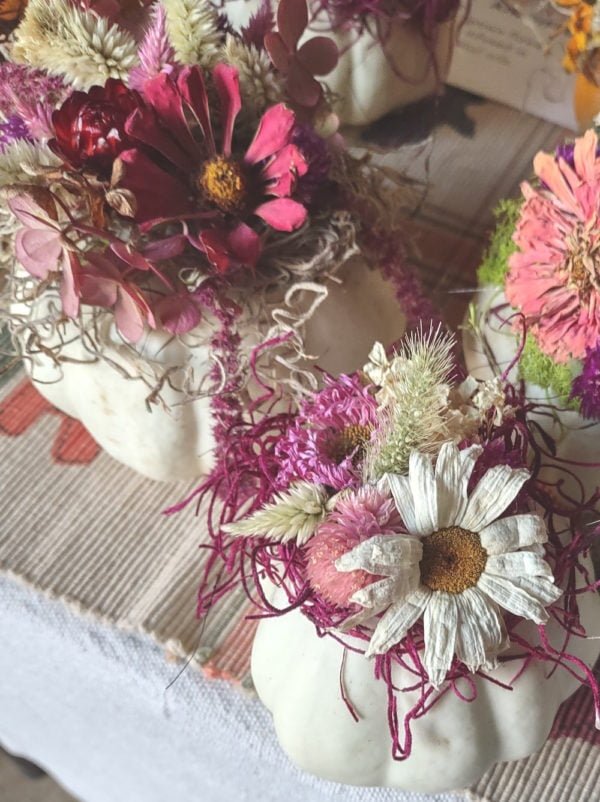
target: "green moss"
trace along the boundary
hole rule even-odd
[[[522,205],[522,199],[507,199],[500,202],[494,211],[494,215],[496,219],[496,227],[491,237],[489,245],[478,271],[479,284],[488,284],[502,286],[508,271],[508,260],[517,248],[512,238]]]
[[[551,358],[543,354],[533,336],[528,333],[519,364],[519,374],[524,380],[535,384],[549,391],[552,395],[561,405],[575,410],[579,409],[579,402],[570,398],[572,384],[574,377],[569,366],[555,363]]]

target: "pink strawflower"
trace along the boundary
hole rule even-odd
[[[400,519],[391,496],[371,486],[365,486],[337,503],[336,509],[320,527],[307,546],[307,577],[312,588],[327,601],[346,608],[351,604],[350,598],[355,592],[381,578],[361,570],[341,572],[336,569],[335,561],[363,541],[375,535],[395,534],[403,530]]]
[[[303,403],[302,407],[293,425],[277,447],[277,453],[283,464],[278,479],[284,487],[297,479],[324,484],[338,490],[357,484],[361,475],[360,465],[364,449],[377,422],[376,413],[377,405],[368,388],[363,386],[357,376],[342,375],[336,379],[325,377],[325,388]]]
[[[597,154],[598,140],[596,133],[590,130],[575,142],[572,167],[561,157],[539,152],[534,161],[534,170],[540,181],[539,187],[524,182],[522,189],[525,200],[513,238],[519,249],[511,258],[506,283],[506,294],[509,302],[523,314],[542,351],[556,361],[564,363],[573,358],[581,359],[600,342],[600,159]]]

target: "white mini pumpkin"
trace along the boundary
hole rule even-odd
[[[104,331],[101,340],[110,344],[103,349],[102,358],[93,360],[93,353],[86,347],[74,325],[67,323],[59,327],[66,345],[61,349],[61,356],[70,358],[58,365],[42,352],[25,360],[25,366],[39,392],[59,409],[82,422],[98,443],[113,457],[142,474],[157,480],[195,479],[208,471],[213,463],[212,417],[209,399],[205,397],[186,402],[177,388],[192,374],[197,387],[213,366],[207,346],[188,347],[185,343],[202,338],[202,325],[185,338],[177,339],[164,332],[149,331],[135,347],[135,352],[122,341],[115,329],[113,316],[107,313],[100,318]],[[304,336],[305,353],[315,357],[314,363],[332,373],[348,372],[363,366],[373,340],[391,343],[403,335],[405,319],[389,285],[378,271],[370,270],[361,260],[355,259],[343,269],[343,282],[330,281],[328,296],[305,325]],[[148,405],[147,399],[156,382],[154,371],[144,367],[144,360],[150,360],[164,370],[174,367],[179,368],[161,388],[160,403]],[[13,304],[12,312],[39,319],[42,305],[53,303],[47,294],[34,305]],[[260,332],[250,320],[242,333],[246,353],[264,336],[266,329]],[[53,332],[42,342],[49,348],[56,343],[57,333]],[[281,366],[281,379],[289,378],[289,368]],[[306,293],[305,306],[309,305],[314,298]],[[27,329],[21,339],[27,340]],[[61,306],[54,300],[55,310]]]
[[[476,304],[476,318],[481,321],[481,340],[467,327],[463,342],[465,360],[468,371],[478,379],[490,379],[494,374],[490,359],[503,371],[516,359],[518,352],[518,340],[511,323],[502,321],[511,317],[510,307],[503,292],[499,287],[487,286],[479,291]],[[585,468],[584,465],[600,464],[600,425],[583,419],[578,412],[570,410],[555,410],[552,415],[536,415],[536,419],[558,444],[562,460],[574,463],[566,466],[569,470],[574,470],[584,486],[586,494],[590,496],[600,484],[600,469]],[[557,399],[547,390],[537,385],[526,382],[526,396],[533,401],[557,405]],[[515,364],[510,375],[511,380],[518,381],[518,371]],[[488,313],[495,308],[503,308],[500,316]],[[577,492],[574,483],[566,478],[573,492]],[[482,341],[486,343],[487,353],[483,350]]]
[[[466,703],[450,691],[423,717],[412,722],[412,752],[405,761],[393,761],[387,715],[388,709],[386,684],[374,677],[373,663],[360,654],[348,650],[342,667],[343,647],[333,637],[318,637],[312,623],[297,610],[279,617],[262,619],[256,634],[252,654],[252,677],[260,698],[272,714],[279,741],[290,758],[303,769],[322,778],[352,785],[397,787],[408,791],[434,793],[457,790],[476,782],[494,763],[520,759],[538,751],[546,740],[560,704],[579,686],[567,671],[557,670],[548,678],[546,665],[531,663],[509,691],[477,677],[477,699]],[[588,592],[579,598],[582,621],[590,633],[596,633],[600,612],[600,596]],[[570,652],[593,666],[600,650],[599,641],[574,638],[569,645]],[[489,675],[503,683],[510,683],[522,665],[519,659],[502,665]],[[398,716],[413,707],[419,695],[410,692],[398,695]],[[396,665],[393,676],[396,687],[413,685],[416,678]],[[558,649],[565,635],[552,620],[546,627],[550,640]],[[341,676],[347,696],[360,719],[353,720],[340,693]],[[524,622],[521,629],[535,639],[535,626]],[[280,592],[275,593],[277,605],[285,606]]]
[[[434,53],[414,24],[394,22],[385,33],[385,51],[375,33],[375,21],[371,20],[359,38],[353,29],[329,31],[330,24],[325,11],[316,15],[310,30],[306,32],[301,42],[322,31],[336,42],[341,55],[337,67],[322,79],[335,95],[334,110],[344,125],[367,125],[395,109],[429,96],[449,70],[454,40],[454,22],[440,24]],[[225,11],[235,30],[247,24],[249,18],[261,5],[261,0],[226,0]]]

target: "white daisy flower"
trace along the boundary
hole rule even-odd
[[[549,618],[545,608],[561,596],[540,545],[548,539],[544,520],[536,514],[521,514],[500,518],[530,476],[528,470],[501,465],[488,470],[468,497],[467,488],[476,461],[482,450],[478,445],[461,451],[452,443],[443,444],[434,468],[430,457],[414,450],[410,456],[408,476],[388,475],[387,481],[409,535],[376,535],[364,541],[336,561],[336,568],[341,571],[362,570],[383,578],[356,592],[350,599],[365,609],[348,623],[353,626],[381,612],[366,653],[368,657],[386,652],[404,638],[410,628],[423,616],[425,646],[423,661],[431,683],[437,687],[444,681],[455,654],[471,671],[495,667],[497,654],[509,645],[501,608],[541,625]]]

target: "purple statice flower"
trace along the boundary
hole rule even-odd
[[[357,376],[342,375],[336,379],[325,377],[325,388],[304,402],[295,421],[277,447],[277,455],[282,463],[277,482],[286,488],[291,482],[300,480],[328,485],[336,491],[360,483],[360,462],[377,422],[376,413],[377,405],[368,387],[364,387]]]
[[[4,61],[0,66],[0,116],[6,120],[18,115],[27,127],[32,138],[47,138],[53,134],[48,129],[51,112],[63,101],[69,91],[60,78],[51,76],[42,71]]]
[[[30,139],[30,133],[28,128],[23,119],[17,115],[11,115],[4,123],[0,123],[0,153],[2,153],[8,145],[17,140]]]
[[[327,142],[315,132],[313,128],[306,124],[298,124],[295,129],[292,141],[301,151],[308,165],[308,171],[297,180],[295,197],[306,206],[310,206],[312,202],[329,189],[329,173],[331,169],[332,159]]]
[[[571,397],[579,399],[581,412],[584,418],[591,419],[600,419],[600,343],[596,348],[588,351],[583,361],[583,368],[581,373],[574,381],[572,387]]]
[[[555,157],[557,161],[560,157],[573,169],[575,169],[574,155],[575,143],[574,141],[565,141],[558,145],[555,150]],[[596,152],[596,156],[600,157],[600,146],[598,146]]]

